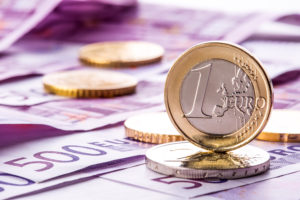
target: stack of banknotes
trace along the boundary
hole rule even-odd
[[[136,114],[148,112],[164,111],[164,86],[166,75],[174,60],[186,49],[200,42],[215,40],[223,40],[240,44],[246,48],[261,60],[274,85],[274,109],[300,110],[300,57],[298,53],[300,49],[300,16],[295,14],[282,16],[262,13],[249,13],[239,14],[202,10],[185,9],[176,7],[138,3],[134,0],[41,0],[27,1],[5,0],[0,2],[0,113],[0,199],[20,198],[27,199],[97,199],[101,198],[112,199],[137,198],[150,199],[251,199],[255,198],[280,199],[298,199],[296,191],[300,174],[300,145],[296,143],[285,143],[254,140],[251,144],[268,151],[271,156],[271,168],[267,173],[253,177],[234,180],[189,180],[162,175],[151,171],[145,167],[145,151],[154,145],[126,138],[123,125],[124,120]],[[45,92],[42,82],[42,76],[53,72],[88,68],[78,60],[79,48],[90,43],[123,40],[140,40],[156,43],[164,47],[165,55],[160,62],[139,67],[114,68],[110,70],[132,75],[139,81],[135,94],[111,98],[77,99],[53,95]]]

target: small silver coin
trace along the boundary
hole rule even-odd
[[[221,153],[213,152],[202,149],[186,141],[174,142],[156,146],[148,150],[146,154],[146,164],[149,169],[162,174],[176,176],[176,177],[194,179],[211,178],[234,179],[252,176],[260,174],[268,170],[270,165],[270,157],[268,153],[263,150],[253,146],[249,145],[243,147],[229,152]]]

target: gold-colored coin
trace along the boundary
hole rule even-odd
[[[272,87],[271,82],[261,64],[256,58],[243,48],[232,44],[221,42],[209,42],[196,45],[185,52],[178,58],[170,70],[168,74],[165,86],[165,101],[167,113],[177,130],[190,142],[200,147],[217,152],[223,152],[236,149],[248,143],[252,140],[262,131],[268,120],[271,111],[273,99]]]
[[[170,142],[180,141],[185,140],[178,132],[174,127],[170,121],[166,112],[158,112],[156,113],[150,113],[140,114],[129,118],[124,122],[126,136],[133,139],[144,142],[158,144]]]
[[[116,42],[103,42],[91,44],[85,46],[80,49],[79,58],[82,62],[90,65],[104,67],[112,67],[135,66],[149,64],[155,62],[160,61],[164,53],[164,49],[159,45],[153,43],[141,41],[118,41]]]
[[[270,119],[267,125],[262,132],[258,135],[257,139],[269,141],[282,142],[300,142],[300,126],[299,122],[300,116],[300,111],[295,110],[275,109],[272,112]]]
[[[111,97],[129,94],[134,93],[137,84],[137,80],[133,77],[129,75],[121,73],[104,70],[74,70],[72,71],[59,72],[55,73],[46,75],[43,78],[43,83],[44,87],[47,92],[59,95],[78,98],[86,98],[107,97]]]

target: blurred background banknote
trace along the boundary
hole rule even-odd
[[[262,193],[261,187],[278,187],[279,179],[288,184],[296,182],[298,175],[300,146],[296,143],[280,143],[255,141],[251,144],[268,151],[271,156],[271,170],[264,175],[237,180],[188,180],[157,174],[146,169],[144,162],[145,151],[153,145],[127,139],[122,124],[125,119],[139,113],[158,111],[164,111],[164,84],[167,72],[174,61],[184,50],[200,42],[212,40],[224,40],[240,44],[249,50],[261,60],[274,85],[274,108],[300,110],[299,92],[300,80],[300,58],[298,54],[300,47],[300,15],[296,14],[281,15],[263,12],[223,12],[214,10],[192,9],[164,5],[150,4],[133,0],[49,0],[22,1],[11,0],[0,2],[0,109],[2,114],[0,118],[0,199],[24,196],[25,199],[56,198],[63,195],[69,198],[81,198],[77,190],[91,191],[90,199],[102,197],[110,199],[118,199],[127,194],[133,198],[166,199],[199,198],[203,195],[218,192],[208,196],[203,196],[204,199],[239,199],[244,190]],[[123,40],[139,40],[152,42],[160,45],[166,50],[161,61],[143,66],[116,67],[106,69],[133,75],[138,81],[135,94],[110,98],[77,99],[53,95],[46,92],[42,84],[42,75],[64,70],[97,69],[80,62],[78,58],[80,47],[90,43]],[[112,188],[118,188],[119,194],[111,194]],[[295,176],[287,175],[295,172]]]

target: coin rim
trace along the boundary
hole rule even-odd
[[[42,78],[43,86],[46,92],[53,94],[56,94],[62,96],[77,98],[95,98],[102,97],[107,98],[124,95],[129,94],[131,94],[135,92],[138,82],[134,77],[128,74],[117,72],[105,70],[96,70],[80,69],[78,70],[62,71],[49,74],[46,75]],[[126,76],[132,78],[132,84],[128,84],[123,86],[118,86],[107,88],[99,89],[77,88],[69,88],[61,87],[58,85],[47,83],[46,79],[50,76],[54,76],[57,74],[66,73],[70,72],[71,73],[75,71],[89,71],[97,73],[101,73],[101,71],[103,71],[108,72],[113,74],[117,74],[121,76]]]
[[[162,59],[165,52],[165,49],[160,45],[152,42],[135,40],[131,40],[127,41],[110,41],[87,44],[79,49],[79,59],[81,62],[90,66],[97,67],[121,67],[140,66],[145,65],[153,63],[158,62]],[[90,56],[88,52],[99,45],[101,46],[104,45],[115,44],[117,43],[143,43],[147,45],[152,45],[157,47],[160,48],[161,52],[159,56],[143,60],[138,60],[132,61],[128,60],[128,61],[124,60],[114,61],[110,61],[103,59],[102,61],[98,59],[96,59]]]
[[[300,142],[300,131],[299,129],[299,133],[292,133],[284,132],[278,133],[280,132],[265,131],[263,130],[256,138],[256,139],[261,140],[275,142]],[[300,111],[296,110],[282,109],[273,109],[272,113],[277,112],[277,110],[283,111],[294,112],[299,112],[299,116],[300,115]]]
[[[144,131],[139,129],[136,129],[128,124],[129,122],[129,120],[133,120],[133,118],[137,118],[137,117],[146,115],[155,114],[162,114],[160,113],[167,114],[164,112],[153,112],[149,113],[146,113],[133,116],[124,121],[125,133],[125,135],[129,138],[143,142],[157,144],[169,143],[170,142],[183,141],[184,139],[182,135],[180,134],[177,135],[173,134],[166,134],[155,132]]]
[[[262,65],[259,60],[252,55],[245,49],[237,45],[221,41],[212,41],[198,44],[185,51],[174,63],[168,73],[165,85],[164,99],[167,113],[171,121],[177,130],[183,135],[185,139],[198,146],[208,150],[219,152],[223,152],[233,150],[245,145],[255,138],[264,128],[270,116],[273,103],[273,89],[272,84]],[[184,115],[182,109],[180,102],[180,91],[182,82],[189,70],[199,63],[212,59],[214,58],[227,60],[237,65],[249,76],[254,88],[255,100],[262,92],[266,101],[265,112],[263,116],[257,120],[258,122],[254,132],[251,135],[247,129],[245,134],[243,134],[242,129],[248,126],[250,122],[254,119],[254,112],[257,107],[257,102],[256,100],[253,112],[247,123],[240,129],[228,135],[215,135],[207,134],[197,129],[186,119],[182,117]],[[261,77],[260,85],[254,80],[249,71],[245,71],[239,64],[233,61],[234,57],[234,53],[246,59],[257,72],[257,76]],[[188,60],[184,60],[186,56],[187,56],[194,51],[200,52],[202,56],[194,56],[193,59]],[[191,135],[200,139],[192,138]],[[264,88],[259,90],[257,87]],[[177,74],[173,71],[177,70]]]
[[[234,169],[203,169],[185,168],[178,166],[169,166],[165,164],[158,161],[152,160],[149,155],[154,150],[163,146],[170,145],[175,145],[179,143],[189,143],[186,141],[179,141],[181,142],[176,142],[163,144],[155,146],[151,148],[146,152],[145,159],[147,168],[161,174],[170,175],[181,178],[197,179],[210,178],[219,178],[232,179],[243,178],[258,175],[263,173],[267,171],[270,167],[270,155],[266,152],[265,152],[269,157],[266,162],[259,164],[254,166]],[[265,168],[257,173],[256,174],[256,169],[259,169],[261,167]],[[234,170],[238,171],[237,175],[232,173]],[[264,151],[264,150],[254,146],[250,146],[252,147]],[[251,168],[252,173],[247,173]]]

